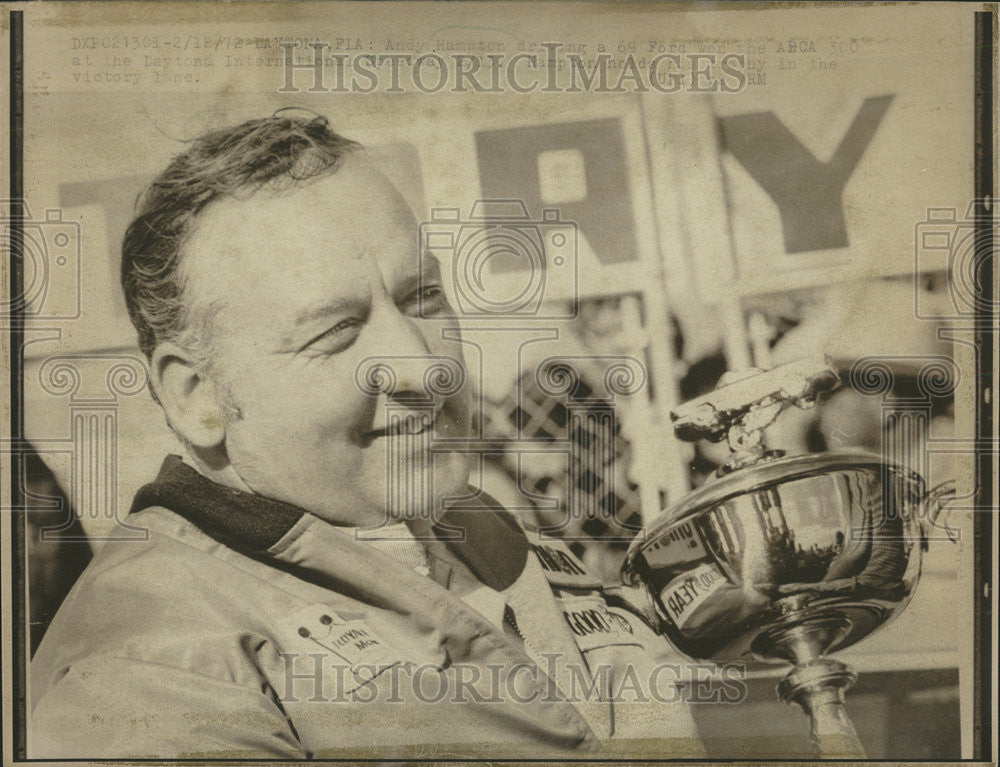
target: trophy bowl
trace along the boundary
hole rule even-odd
[[[647,598],[646,617],[677,649],[692,658],[717,662],[788,663],[794,667],[777,688],[780,700],[798,703],[809,718],[814,747],[821,757],[864,758],[865,751],[844,707],[844,693],[857,678],[849,666],[826,655],[854,644],[900,613],[912,597],[920,576],[921,558],[944,497],[954,491],[950,482],[928,491],[921,475],[868,453],[844,451],[791,457],[766,457],[714,478],[662,514],[630,547],[621,569],[625,584],[639,586]]]
[[[867,453],[848,451],[766,460],[712,480],[663,513],[630,548],[621,571],[627,584],[644,586],[650,602],[647,610],[655,625],[682,653],[700,660],[805,663],[856,643],[900,612],[910,600],[919,579],[921,560],[944,488],[929,493],[921,475]]]

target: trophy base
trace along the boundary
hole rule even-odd
[[[820,658],[794,668],[777,687],[777,693],[780,700],[787,703],[797,703],[809,717],[812,742],[819,757],[826,759],[866,759],[867,755],[844,706],[844,692],[855,683],[857,676],[847,665],[832,659]]]
[[[819,758],[832,759],[864,759],[866,754],[845,707],[843,694],[856,682],[857,676],[845,663],[825,657],[830,648],[839,645],[852,629],[852,623],[845,615],[834,612],[824,615],[788,616],[791,620],[785,625],[776,626],[758,636],[754,642],[754,653],[766,658],[779,659],[795,664],[793,670],[781,681],[776,690],[780,701],[798,704],[809,718],[812,741]]]

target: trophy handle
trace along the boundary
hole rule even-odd
[[[947,516],[945,501],[956,494],[956,483],[954,479],[948,479],[934,486],[920,500],[924,513],[920,520],[921,532],[923,536],[924,549],[926,550],[931,529],[937,525],[937,521],[943,510]],[[952,543],[958,542],[958,534],[947,525],[946,518],[943,522],[944,532]]]

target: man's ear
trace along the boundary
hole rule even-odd
[[[191,354],[177,344],[166,342],[156,346],[151,359],[151,382],[172,428],[195,447],[207,449],[218,447],[224,441],[226,420],[224,410],[220,407],[216,383],[204,375]]]

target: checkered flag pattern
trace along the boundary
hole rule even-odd
[[[528,442],[536,446],[532,451],[504,450],[497,462],[500,469],[516,483],[521,495],[531,500],[539,527],[582,546],[593,543],[606,544],[617,550],[624,548],[640,527],[639,498],[636,486],[627,479],[631,445],[622,435],[619,411],[612,402],[600,398],[582,370],[574,369],[574,382],[565,395],[555,397],[539,388],[534,372],[524,374],[506,397],[496,402],[486,402],[483,411],[483,434],[485,438],[512,445]],[[554,448],[552,454],[543,452],[546,446]],[[553,460],[553,455],[561,455],[562,460]]]

